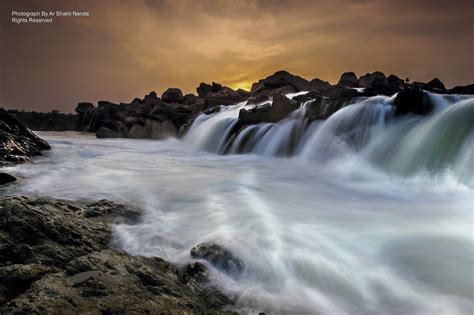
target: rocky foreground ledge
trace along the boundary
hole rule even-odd
[[[35,199],[27,197],[1,197],[0,202],[0,314],[7,314],[181,314],[235,314],[226,310],[232,300],[216,291],[209,283],[206,263],[222,268],[242,268],[242,262],[218,245],[205,243],[192,249],[191,256],[202,260],[204,264],[198,260],[183,267],[178,268],[160,258],[132,256],[113,246],[110,223],[138,220],[139,211],[104,200],[83,206],[52,199]]]
[[[11,111],[11,113],[32,130],[71,130],[93,132],[100,138],[138,138],[161,139],[183,135],[198,115],[202,113],[207,114],[219,111],[220,107],[245,102],[250,107],[240,112],[237,128],[243,128],[248,125],[281,120],[307,100],[312,100],[305,118],[309,121],[326,119],[354,98],[381,95],[391,96],[398,93],[395,103],[397,115],[412,114],[423,115],[431,112],[432,106],[424,95],[426,91],[444,94],[474,94],[474,84],[448,89],[437,77],[429,82],[412,82],[392,74],[387,76],[383,73],[378,71],[357,77],[354,72],[347,72],[342,74],[338,83],[333,85],[317,78],[308,80],[285,71],[279,71],[253,84],[250,92],[241,89],[235,90],[218,83],[209,84],[202,82],[196,89],[197,94],[183,94],[179,88],[169,88],[159,97],[156,92],[151,92],[142,99],[136,98],[129,103],[116,104],[108,101],[99,101],[96,107],[93,103],[79,103],[76,108],[77,115],[69,115],[58,113],[42,113]],[[284,94],[309,91],[307,95],[290,100]]]

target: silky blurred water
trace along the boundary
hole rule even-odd
[[[53,147],[34,163],[4,169],[19,178],[18,183],[2,189],[2,194],[20,194],[89,201],[105,198],[142,208],[144,212],[139,224],[114,226],[115,242],[132,254],[160,256],[179,265],[190,261],[189,248],[205,241],[214,241],[224,245],[245,262],[243,274],[229,275],[211,267],[211,279],[221,290],[238,298],[237,309],[242,313],[262,311],[275,314],[472,314],[474,310],[473,194],[472,181],[472,137],[456,134],[452,129],[461,126],[464,115],[445,113],[442,107],[437,114],[422,120],[413,116],[390,124],[379,121],[380,115],[386,115],[390,99],[381,98],[379,109],[360,115],[368,102],[349,107],[321,125],[309,126],[300,148],[289,158],[276,157],[264,150],[248,154],[219,155],[201,146],[216,143],[195,133],[183,141],[173,139],[165,141],[119,139],[96,139],[93,135],[68,132],[46,132],[40,133]],[[431,128],[439,128],[439,119],[447,122],[462,145],[456,154],[438,159],[429,158],[439,149],[433,144]],[[371,128],[360,129],[355,136],[348,120]],[[412,159],[411,152],[428,155],[420,161]],[[401,138],[403,132],[411,137],[386,145],[395,137]],[[335,144],[334,138],[342,135],[345,141]],[[219,121],[218,117],[211,116],[200,119]],[[425,167],[404,168],[415,163]],[[417,136],[427,138],[426,142],[415,140]],[[236,113],[222,112],[230,117]]]

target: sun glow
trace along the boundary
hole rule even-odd
[[[235,90],[239,89],[243,89],[244,90],[249,91],[251,90],[252,82],[236,82],[238,83],[231,84],[230,87]]]

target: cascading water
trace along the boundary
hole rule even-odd
[[[186,142],[193,144],[196,149],[222,154],[235,154],[250,153],[267,156],[295,156],[312,160],[326,160],[350,153],[358,152],[373,163],[400,174],[412,174],[420,170],[437,171],[449,168],[458,173],[462,173],[464,179],[473,179],[473,173],[474,103],[474,98],[467,96],[450,95],[446,96],[426,92],[435,110],[425,117],[410,116],[406,117],[395,117],[393,103],[394,97],[376,96],[357,101],[341,109],[324,121],[307,122],[306,108],[312,101],[308,101],[286,118],[276,123],[263,123],[245,126],[235,131],[240,109],[252,107],[243,103],[221,108],[220,112],[208,115],[204,114],[198,117],[185,138]]]
[[[473,194],[474,98],[428,94],[436,109],[427,116],[394,116],[393,98],[378,96],[360,100],[343,108],[324,121],[309,121],[307,113],[312,104],[308,102],[279,122],[250,125],[237,130],[238,114],[245,104],[224,107],[217,113],[198,116],[183,141],[172,139],[161,141],[123,139],[101,139],[78,133],[42,133],[54,149],[35,159],[35,164],[8,167],[5,171],[19,178],[16,184],[3,188],[3,194],[21,194],[94,201],[104,198],[140,207],[144,212],[139,223],[114,225],[115,243],[132,254],[162,257],[179,265],[190,262],[189,249],[200,243],[210,241],[223,245],[244,262],[241,274],[229,274],[204,262],[209,268],[211,281],[221,290],[237,298],[236,308],[244,314],[264,311],[270,314],[469,315],[474,311],[474,275],[472,198]]]

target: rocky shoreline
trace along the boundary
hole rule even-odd
[[[208,281],[208,270],[206,263],[225,269],[230,267],[241,268],[241,262],[219,245],[202,244],[191,250],[191,255],[198,260],[179,268],[158,257],[132,256],[114,246],[110,225],[114,223],[137,221],[140,214],[137,210],[105,200],[86,205],[82,205],[60,200],[16,196],[0,198],[0,254],[1,258],[0,273],[0,314],[62,314],[66,313],[113,314],[236,314],[228,309],[233,303],[232,299],[218,292]]]
[[[276,122],[284,118],[304,102],[311,99],[306,119],[310,122],[314,120],[324,120],[355,98],[382,95],[390,96],[398,93],[395,101],[396,115],[413,114],[425,115],[431,111],[432,106],[424,95],[426,91],[442,94],[474,94],[474,84],[447,89],[437,77],[427,83],[409,81],[392,74],[388,76],[378,71],[358,77],[352,72],[343,73],[338,83],[334,85],[317,78],[308,80],[285,71],[279,71],[253,84],[250,91],[235,90],[218,83],[201,83],[196,89],[197,94],[183,94],[179,88],[169,88],[159,98],[156,92],[151,92],[142,99],[136,98],[129,103],[116,104],[108,101],[99,101],[96,107],[93,103],[79,103],[75,110],[78,115],[69,115],[57,113],[39,113],[14,111],[10,113],[30,128],[38,130],[70,130],[96,133],[97,138],[130,138],[163,139],[170,137],[183,136],[198,114],[207,114],[219,111],[220,107],[245,102],[250,106],[246,109],[242,109],[236,129],[264,122]],[[301,95],[290,101],[284,94],[308,91],[307,95]]]

